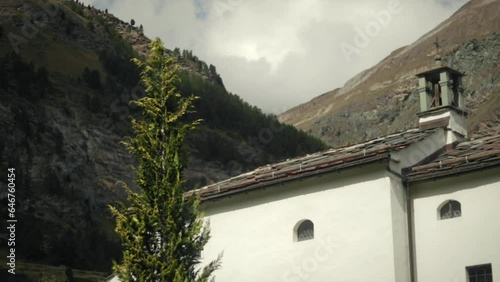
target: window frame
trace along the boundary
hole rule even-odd
[[[312,220],[308,219],[303,219],[296,223],[296,224],[293,229],[293,242],[300,242],[312,240],[314,239],[314,223]],[[308,237],[303,237],[299,234],[301,227],[303,227],[304,224],[308,224],[310,223],[312,228],[304,230],[305,231],[309,230],[313,231],[311,232],[312,234]]]
[[[453,199],[450,199],[445,201],[438,206],[437,213],[437,219],[440,220],[444,220],[462,217],[462,206],[461,202]],[[448,205],[449,209],[446,213],[449,216],[443,216],[443,211]],[[453,205],[455,205],[459,208],[453,209]],[[458,210],[458,215],[457,213]]]
[[[493,277],[492,264],[490,263],[486,263],[488,264],[484,264],[469,266],[466,267],[467,280],[465,281],[470,282],[491,282],[493,281]],[[473,271],[477,271],[479,270],[483,270],[484,274],[470,273]],[[475,277],[471,277],[471,275],[475,275]],[[489,280],[488,278],[489,275]],[[475,279],[470,279],[473,278]],[[482,280],[477,280],[480,279]]]

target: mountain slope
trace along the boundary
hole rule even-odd
[[[440,52],[447,64],[467,74],[464,80],[466,91],[468,109],[472,111],[469,121],[470,133],[479,135],[500,130],[499,120],[500,101],[498,98],[500,78],[499,57],[499,40],[500,18],[496,15],[500,8],[500,0],[479,0],[468,2],[452,16],[412,44],[393,51],[390,55],[373,67],[360,73],[345,83],[344,87],[326,93],[315,98],[308,102],[291,109],[279,116],[280,121],[291,124],[320,138],[330,145],[335,146],[358,142],[416,126],[418,107],[416,91],[417,82],[414,75],[430,66],[436,53],[433,43],[437,35],[442,46]]]
[[[130,61],[131,57],[145,58],[150,40],[143,35],[140,27],[133,26],[104,11],[72,1],[44,0],[6,0],[0,2],[0,123],[0,167],[4,172],[10,167],[16,168],[16,214],[20,223],[17,230],[18,247],[16,254],[20,260],[104,271],[110,271],[111,260],[119,255],[119,244],[113,231],[113,221],[106,206],[124,198],[124,191],[116,182],[120,180],[133,185],[133,172],[129,165],[135,162],[119,142],[127,135],[131,135],[129,116],[139,114],[138,109],[128,102],[146,95],[138,83],[138,70]],[[241,100],[238,96],[227,92],[215,67],[200,60],[189,51],[176,49],[168,53],[176,57],[181,67],[179,75],[183,81],[177,85],[183,95],[197,95],[201,97],[197,106],[198,116],[206,121],[189,139],[186,145],[191,153],[189,169],[185,172],[191,186],[208,184],[266,163],[326,148],[323,143],[292,127],[278,123],[275,116],[265,115],[258,109]],[[1,191],[2,213],[8,207],[7,192]],[[7,247],[5,233],[0,233],[1,249]],[[7,178],[0,178],[2,185],[7,185]]]

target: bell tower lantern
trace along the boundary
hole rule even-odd
[[[421,130],[440,127],[444,127],[463,137],[467,137],[467,132],[466,117],[468,113],[465,108],[465,99],[462,78],[464,74],[443,64],[441,57],[436,54],[434,66],[430,69],[417,74],[418,80],[418,86],[417,90],[420,98],[420,113],[417,114],[419,118],[419,126]]]
[[[436,56],[436,61],[435,66],[431,69],[418,74],[417,73],[418,81],[418,90],[420,97],[420,106],[421,112],[429,111],[434,108],[445,106],[453,106],[460,109],[465,109],[464,92],[462,81],[463,74],[442,64],[440,56]]]

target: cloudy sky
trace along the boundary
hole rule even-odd
[[[125,21],[135,20],[136,25],[142,24],[148,37],[160,37],[169,49],[177,47],[190,50],[203,61],[216,66],[228,91],[235,93],[251,104],[260,107],[264,112],[277,114],[309,100],[321,94],[342,86],[349,78],[380,61],[396,48],[410,44],[458,10],[468,0],[177,0],[83,0],[88,4],[104,9]]]

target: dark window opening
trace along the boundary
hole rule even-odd
[[[433,107],[438,107],[442,105],[441,91],[441,87],[438,82],[436,85],[435,83],[433,90],[434,88],[433,98],[434,96]]]
[[[309,240],[314,238],[314,225],[311,220],[306,220],[302,222],[297,229],[297,241],[302,241]]]
[[[450,200],[441,208],[440,213],[440,219],[448,219],[458,217],[462,216],[461,215],[461,206],[460,202],[452,200]]]
[[[492,274],[492,269],[491,264],[484,264],[486,265],[481,265],[466,267],[468,278],[468,282],[491,282],[493,281]]]
[[[461,106],[459,104],[459,87],[458,89],[459,83],[459,76],[457,75],[453,75],[452,78],[452,84],[453,98],[452,105],[457,107]]]

